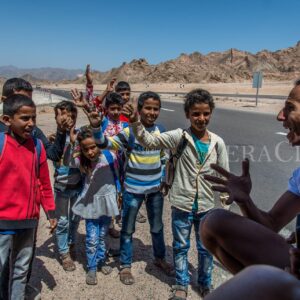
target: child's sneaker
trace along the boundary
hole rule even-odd
[[[74,271],[76,268],[76,267],[73,260],[72,259],[70,255],[70,253],[64,253],[66,254],[61,254],[60,257],[63,269],[68,272]]]
[[[95,270],[90,270],[87,272],[86,279],[86,284],[91,285],[97,285],[97,274]]]

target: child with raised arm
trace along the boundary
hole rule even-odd
[[[77,169],[71,168],[63,163],[63,157],[60,162],[54,162],[55,171],[54,172],[54,187],[56,207],[56,214],[58,221],[56,232],[56,238],[58,251],[63,269],[68,272],[76,269],[73,259],[75,258],[75,246],[77,230],[79,225],[80,218],[78,216],[74,216],[72,212],[72,208],[82,188],[82,177],[80,171]],[[77,108],[73,102],[64,100],[56,104],[54,108],[55,114],[55,118],[58,118],[58,111],[62,114],[67,114],[72,120],[71,128],[75,126],[77,117]],[[70,144],[70,131],[68,131],[66,135],[66,144]],[[66,152],[67,147],[66,145],[65,150]]]
[[[215,201],[211,185],[203,178],[204,174],[213,174],[214,172],[210,165],[212,163],[216,163],[226,169],[229,168],[228,158],[224,142],[221,138],[207,129],[214,107],[214,102],[212,97],[209,92],[201,89],[196,89],[187,94],[185,98],[184,107],[185,114],[190,122],[190,127],[184,131],[180,128],[157,135],[148,132],[141,121],[138,121],[138,116],[133,106],[129,103],[124,109],[130,116],[130,125],[137,139],[144,148],[151,149],[170,149],[173,153],[177,153],[177,148],[183,138],[187,140],[186,146],[176,164],[174,180],[170,190],[170,201],[172,205],[173,254],[176,273],[176,285],[172,287],[173,294],[170,299],[187,299],[187,294],[189,281],[188,262],[188,252],[190,245],[190,235],[193,224],[195,228],[195,232],[198,254],[198,277],[199,291],[202,297],[209,293],[211,286],[211,276],[213,265],[213,256],[203,247],[199,233],[200,220],[215,206]]]
[[[86,227],[86,245],[87,267],[88,271],[86,277],[86,283],[89,285],[97,285],[97,268],[99,268],[103,274],[107,275],[111,273],[112,268],[106,264],[106,253],[105,240],[112,217],[118,216],[119,212],[117,202],[117,194],[118,178],[115,155],[113,152],[105,151],[101,152],[97,146],[91,129],[85,127],[77,134],[77,138],[80,148],[80,156],[73,156],[72,142],[65,154],[65,164],[74,167],[79,168],[81,172],[85,177],[84,186],[82,191],[79,197],[73,206],[73,213],[85,219]],[[75,139],[74,134],[74,130],[71,133],[72,137],[71,140],[74,144]]]
[[[94,96],[94,91],[93,80],[90,66],[89,63],[86,67],[86,73],[85,71],[86,81],[86,93],[85,98],[88,103],[97,109],[101,111],[102,105],[103,107],[103,102],[105,98],[108,94],[114,90],[114,85],[116,81],[116,79],[114,76],[108,83],[106,88],[101,95]]]
[[[91,113],[88,115],[92,128],[93,126],[94,135],[100,148],[106,148],[114,150],[125,150],[127,154],[127,161],[125,171],[123,202],[122,224],[120,244],[120,262],[121,266],[120,277],[121,282],[127,285],[134,284],[134,278],[131,271],[133,252],[132,238],[135,231],[135,224],[138,211],[145,200],[152,240],[154,258],[154,264],[160,268],[168,275],[172,275],[173,269],[171,265],[165,259],[166,251],[164,238],[162,217],[164,200],[160,188],[162,180],[162,166],[164,162],[164,158],[161,150],[150,150],[140,145],[129,128],[126,128],[116,136],[108,138],[103,134],[100,127],[101,121],[97,113]],[[153,92],[144,92],[139,97],[139,104],[138,109],[141,117],[141,121],[148,131],[156,135],[161,134],[164,130],[160,125],[154,124],[159,114],[161,105],[161,101],[159,95]]]
[[[32,258],[36,228],[38,224],[40,209],[41,204],[49,220],[52,233],[55,228],[57,223],[54,216],[55,206],[49,175],[46,154],[45,150],[40,140],[32,137],[32,132],[36,122],[36,108],[34,102],[26,96],[19,94],[7,98],[4,102],[3,107],[3,122],[10,130],[6,133],[0,133],[0,179],[1,177],[0,211],[0,280],[2,280],[4,266],[9,254],[10,249],[11,263],[9,299],[24,299],[27,280],[27,276]]]

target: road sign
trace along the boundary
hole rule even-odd
[[[252,87],[255,88],[260,88],[262,87],[262,83],[263,75],[261,71],[257,72],[254,72],[253,75],[253,83]]]

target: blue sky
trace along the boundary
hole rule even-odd
[[[18,67],[48,67],[83,68],[88,62],[95,69],[104,71],[113,67],[118,67],[124,61],[128,62],[135,58],[144,58],[151,64],[156,64],[162,61],[178,57],[182,53],[191,53],[196,51],[206,54],[212,51],[222,51],[232,48],[249,51],[254,53],[263,49],[276,50],[295,45],[300,39],[300,1],[296,0],[285,1],[281,0],[181,0],[153,0],[149,1],[117,0],[112,1],[90,0],[83,1],[53,0],[49,1],[41,0],[16,0],[12,1],[1,1],[0,34],[0,65],[14,65]]]

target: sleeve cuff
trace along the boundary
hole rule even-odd
[[[48,220],[51,219],[55,219],[56,218],[56,214],[55,210],[48,210],[46,213],[47,218]]]

